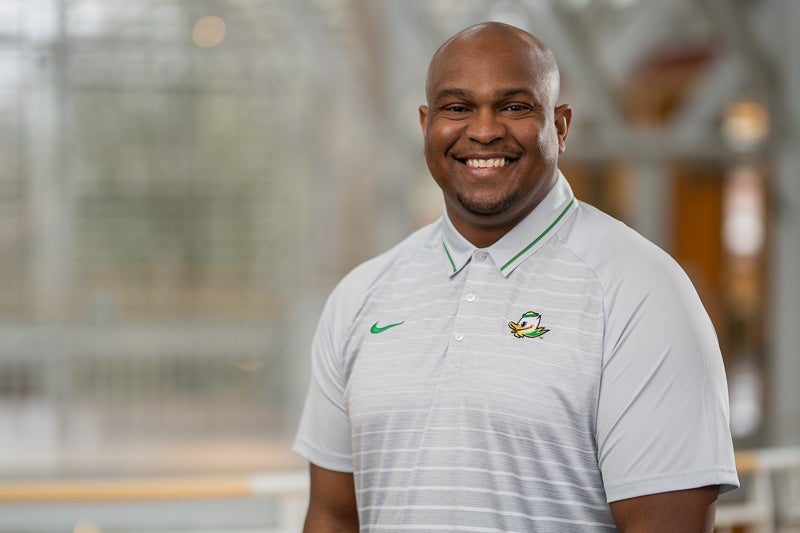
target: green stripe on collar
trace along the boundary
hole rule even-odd
[[[442,239],[442,243],[447,256],[452,267],[454,274],[457,270],[457,268],[453,259],[444,241]]]
[[[552,223],[535,239],[502,266],[498,269],[502,272],[529,250],[547,234],[551,231],[554,226],[561,220],[573,204],[575,202],[575,198],[573,197],[564,209]]]

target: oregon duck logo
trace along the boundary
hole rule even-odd
[[[540,314],[532,311],[529,311],[524,313],[518,322],[509,322],[508,325],[513,335],[518,338],[528,337],[529,338],[534,338],[542,336],[550,330],[540,326],[541,316]]]

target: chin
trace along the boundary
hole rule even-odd
[[[494,217],[506,213],[516,203],[516,195],[512,195],[507,197],[490,201],[483,201],[476,199],[459,198],[459,202],[463,209],[474,215],[482,217]]]

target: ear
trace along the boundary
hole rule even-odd
[[[419,108],[419,118],[421,129],[422,129],[423,137],[426,136],[427,130],[427,125],[428,107],[425,105],[421,105]]]
[[[563,153],[566,148],[566,141],[570,125],[571,123],[572,111],[568,104],[563,104],[556,107],[554,112],[555,124],[558,138],[559,150],[559,154]]]

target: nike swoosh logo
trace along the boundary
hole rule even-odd
[[[402,322],[391,324],[381,327],[378,326],[378,322],[377,322],[371,326],[370,332],[374,334],[380,333],[388,329],[404,324],[404,322]]]

